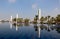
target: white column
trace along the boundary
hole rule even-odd
[[[38,17],[40,21],[41,15],[41,9],[39,9],[38,12]]]
[[[16,32],[18,29],[17,23],[18,15],[19,14],[16,14]]]
[[[12,17],[11,15],[10,21],[12,22]]]
[[[38,27],[38,36],[40,39],[40,32],[41,30],[39,26]]]
[[[18,18],[18,14],[16,14],[16,18]]]
[[[16,14],[16,23],[17,25],[18,14]]]

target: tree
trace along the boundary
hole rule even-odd
[[[35,15],[33,23],[37,23],[38,17],[38,15]]]
[[[39,23],[43,24],[45,19],[44,19],[43,15],[40,20],[41,22]]]
[[[23,18],[19,18],[17,19],[15,18],[14,17],[13,22],[17,22],[15,21],[22,23],[23,22]]]
[[[51,23],[55,23],[55,18],[53,17],[51,17],[50,21]]]
[[[57,14],[56,21],[58,23],[60,23],[60,13],[58,16]]]
[[[38,15],[35,15],[36,20],[38,20]]]
[[[47,16],[49,22],[50,17],[51,16]]]
[[[48,25],[50,21],[50,16],[47,16],[48,22],[47,20]]]
[[[45,17],[45,21],[47,21],[47,17]]]
[[[24,23],[29,23],[29,19],[27,17],[25,20],[24,18]]]
[[[13,21],[16,21],[16,18],[14,18]]]

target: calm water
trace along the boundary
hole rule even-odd
[[[40,24],[20,24],[16,25],[11,23],[0,23],[0,39],[60,39],[60,25],[52,25],[42,24],[44,25]]]

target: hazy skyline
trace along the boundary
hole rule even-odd
[[[42,13],[41,12],[42,16],[48,16],[46,15],[55,16],[58,14],[60,14],[60,0],[0,0],[0,19],[1,19],[5,18],[3,19],[8,18],[12,15],[14,18],[18,12],[19,16],[19,17],[26,18],[33,18],[37,13],[38,15],[37,10],[40,9],[41,9]]]

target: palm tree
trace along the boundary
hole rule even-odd
[[[13,21],[16,21],[16,18],[14,18]]]
[[[29,19],[27,17],[25,20],[24,18],[24,23],[29,23]]]
[[[47,21],[47,17],[45,17],[45,21]]]
[[[50,21],[51,23],[55,23],[55,18],[53,17],[51,17]]]
[[[43,24],[45,19],[44,19],[43,15],[40,20],[41,22],[39,23]]]
[[[48,18],[49,21],[50,16],[47,16]]]
[[[37,21],[38,19],[38,15],[35,15],[36,19]]]
[[[20,23],[21,23],[23,22],[23,18],[17,18],[19,19],[14,18],[13,21],[13,22],[17,22],[16,21]]]
[[[23,18],[19,18],[18,17],[17,22],[22,23],[23,22]]]
[[[58,16],[57,14],[56,21],[58,23],[60,23],[60,13]]]
[[[47,21],[47,17],[44,18],[45,24]]]
[[[49,25],[50,16],[47,16],[48,20],[47,22]]]
[[[35,15],[33,23],[37,23],[38,17],[38,15]]]
[[[34,24],[38,22],[37,21],[36,17],[34,17],[34,21],[33,22]]]

